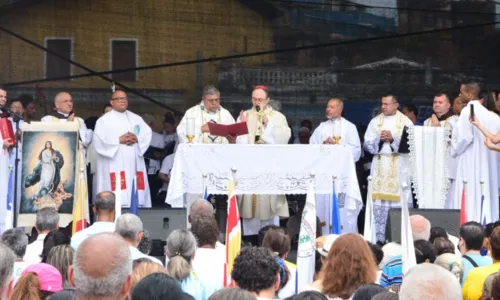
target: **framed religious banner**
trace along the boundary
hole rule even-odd
[[[23,144],[21,166],[21,190],[18,221],[18,226],[34,226],[37,211],[45,207],[53,207],[60,213],[60,226],[64,227],[72,220],[73,204],[76,193],[79,166],[80,162],[78,158],[78,122],[65,123],[53,122],[33,122],[29,124],[24,123],[22,138]]]

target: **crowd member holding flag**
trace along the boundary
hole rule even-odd
[[[408,198],[401,199],[401,195],[402,183],[406,183],[409,187],[409,176],[400,171],[407,169],[408,161],[408,154],[400,153],[400,144],[404,129],[413,125],[410,119],[397,110],[399,106],[396,96],[388,94],[382,97],[381,102],[381,109],[382,113],[375,117],[369,124],[365,134],[365,138],[364,147],[369,153],[374,155],[370,174],[372,178],[369,189],[372,193],[373,205],[373,212],[375,217],[376,235],[378,241],[385,242],[385,233],[388,213],[390,208],[395,207],[401,207],[401,201],[407,201],[412,205],[412,198],[411,193],[407,193]]]
[[[87,238],[91,236],[99,233],[108,232],[114,232],[115,228],[115,195],[111,192],[100,192],[96,197],[94,204],[93,210],[94,214],[97,218],[97,221],[87,228],[74,234],[71,239],[71,247],[76,251],[81,243]]]
[[[353,163],[357,162],[361,155],[361,145],[357,129],[354,124],[342,117],[344,103],[341,99],[333,98],[328,101],[326,108],[326,116],[328,120],[321,123],[314,131],[309,141],[310,144],[343,145],[348,147],[352,150]],[[331,195],[317,195],[318,216],[322,222],[323,234],[333,233],[338,235],[342,232],[357,232],[357,218],[360,211],[352,211],[339,207],[338,196],[334,187]]]
[[[458,159],[457,172],[457,184],[454,193],[456,199],[461,199],[463,193],[465,194],[464,201],[465,206],[460,208],[465,212],[465,221],[483,221],[481,217],[481,209],[485,214],[486,218],[486,222],[491,222],[499,219],[499,173],[497,153],[488,149],[484,145],[487,140],[481,131],[495,132],[499,121],[498,116],[489,111],[482,105],[483,101],[479,99],[480,88],[478,83],[474,82],[461,84],[460,91],[460,96],[462,103],[466,105],[461,112],[459,119],[452,133],[452,146]],[[482,206],[481,201],[483,194],[485,199]]]
[[[119,208],[132,206],[131,199],[137,199],[137,207],[151,207],[151,201],[147,176],[147,172],[143,155],[150,145],[152,134],[151,128],[145,123],[141,117],[127,110],[128,106],[128,99],[125,92],[118,90],[112,94],[110,102],[113,109],[97,120],[94,136],[94,145],[97,155],[97,183],[96,192],[111,191],[115,193],[117,206],[121,204]],[[118,209],[115,214],[120,215]]]

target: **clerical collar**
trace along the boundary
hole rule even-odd
[[[204,103],[203,105],[203,101],[199,104],[200,106],[200,110],[205,113],[209,114],[214,115],[220,112],[221,108],[219,105],[219,108],[214,112],[212,112],[205,108]]]
[[[57,118],[62,119],[66,119],[68,118],[70,114],[67,114],[61,113],[57,111],[55,113],[54,111],[51,115]]]
[[[336,118],[327,119],[332,122],[336,122],[341,121],[341,117],[338,118],[334,119]]]

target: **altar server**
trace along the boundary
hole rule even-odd
[[[412,197],[410,192],[401,199],[401,187],[404,182],[410,187],[408,154],[398,153],[402,135],[405,126],[409,127],[414,126],[411,120],[398,110],[399,103],[394,95],[385,95],[381,101],[381,107],[382,113],[371,120],[366,131],[364,146],[365,150],[374,155],[371,168],[373,209],[375,218],[376,236],[378,241],[385,242],[385,235],[386,225],[389,209],[393,207],[401,207],[401,201],[407,201],[412,208]]]
[[[358,161],[361,155],[361,145],[358,132],[355,125],[342,117],[342,113],[344,104],[343,101],[337,98],[333,98],[328,101],[326,109],[326,116],[328,120],[321,123],[315,130],[310,139],[310,144],[320,144],[343,145],[348,147],[352,150],[353,164]],[[322,222],[322,230],[324,235],[329,234],[330,230],[332,205],[332,194],[326,195],[317,195],[316,198],[317,215]],[[340,207],[341,223],[344,232],[357,232],[357,218],[360,211],[345,211],[343,207]]]
[[[138,201],[140,207],[151,207],[151,201],[147,176],[147,172],[143,155],[150,145],[152,134],[152,130],[143,120],[140,116],[127,110],[128,106],[128,99],[125,92],[118,90],[112,94],[112,97],[110,102],[113,109],[97,120],[94,136],[94,145],[97,155],[97,182],[96,193],[107,191],[112,191],[121,190],[121,203],[122,207],[130,207],[132,189],[133,183],[138,192]],[[120,181],[116,180],[119,176]]]
[[[291,135],[291,131],[285,116],[268,105],[270,100],[267,87],[263,86],[257,86],[252,93],[252,103],[253,107],[249,110],[241,112],[237,122],[247,122],[248,134],[237,137],[237,143],[244,144],[288,144]],[[243,195],[238,198],[240,215],[243,220],[243,234],[250,241],[255,243],[260,228],[270,224],[279,225],[279,217],[289,217],[287,201],[284,195]],[[258,167],[258,158],[256,158],[256,167]]]
[[[482,100],[479,100],[480,87],[476,82],[462,84],[460,90],[460,96],[462,103],[466,105],[461,112],[457,125],[454,129],[452,135],[452,143],[455,153],[458,158],[457,173],[457,182],[454,195],[456,199],[462,199],[462,194],[465,187],[465,209],[467,221],[476,221],[482,223],[488,223],[493,222],[499,219],[499,206],[498,199],[499,195],[498,184],[498,160],[497,153],[488,149],[485,145],[485,136],[472,123],[480,123],[484,129],[490,132],[495,132],[498,127],[498,117],[486,109],[482,104]],[[471,106],[474,111],[474,116],[471,116]]]
[[[199,104],[187,110],[177,128],[177,132],[179,140],[182,143],[188,142],[188,119],[192,119],[194,123],[194,135],[193,142],[196,143],[216,144],[227,143],[235,143],[235,137],[229,137],[211,136],[208,125],[209,122],[219,124],[230,125],[236,122],[230,113],[220,105],[220,92],[213,86],[209,85],[203,89],[202,100]]]

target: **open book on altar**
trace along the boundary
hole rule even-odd
[[[244,135],[248,134],[248,130],[247,123],[245,122],[241,122],[229,125],[218,124],[209,122],[208,125],[210,133],[210,135],[215,136],[224,136],[222,137],[231,136],[237,136]]]

